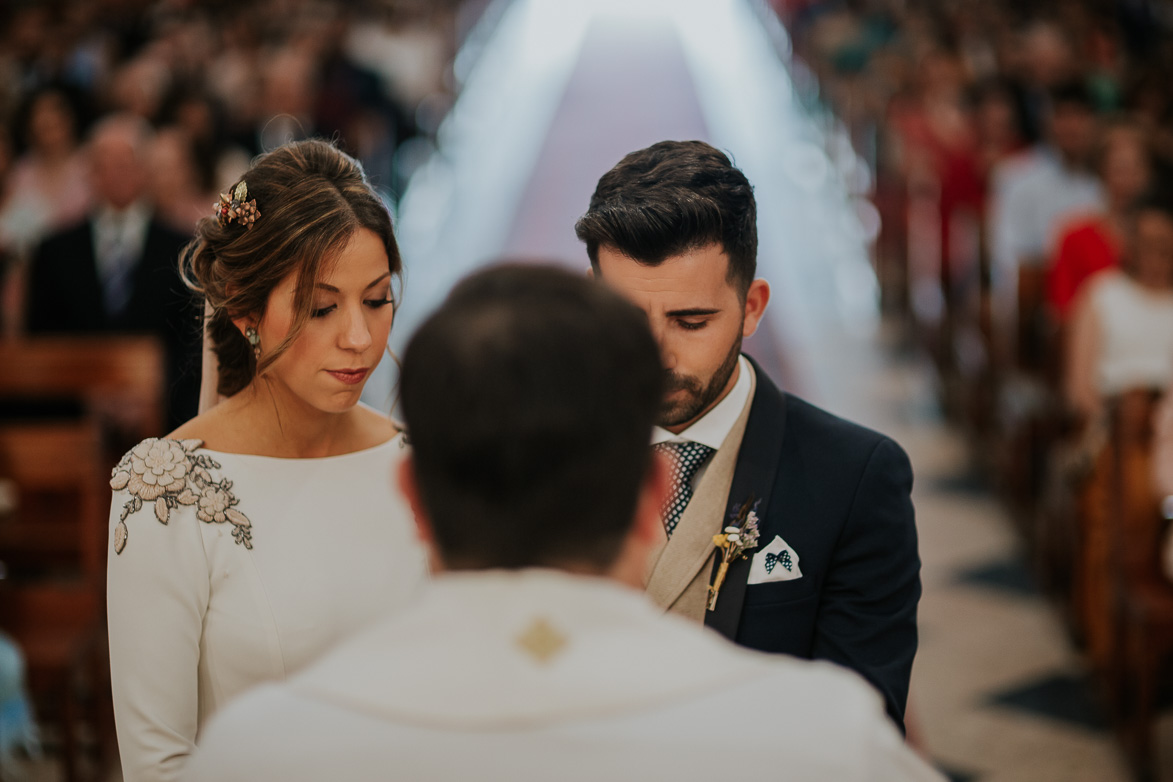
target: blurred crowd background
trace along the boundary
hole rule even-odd
[[[931,361],[941,406],[952,424],[967,434],[975,465],[992,481],[1018,521],[1034,570],[1083,642],[1130,748],[1143,759],[1173,640],[1173,593],[1161,569],[1164,527],[1160,498],[1173,494],[1173,402],[1163,401],[1173,370],[1173,2],[1155,0],[771,0],[793,46],[789,75],[810,112],[845,131],[866,166],[850,189],[869,196],[863,220],[875,228],[872,252],[882,310]],[[433,154],[444,117],[461,92],[453,64],[468,32],[492,15],[490,0],[250,0],[98,0],[70,2],[0,0],[0,332],[7,345],[37,334],[149,333],[166,345],[168,381],[173,422],[191,414],[198,373],[198,314],[140,308],[126,276],[151,261],[173,270],[175,253],[253,156],[291,139],[325,136],[359,158],[393,211],[416,169]],[[80,274],[70,264],[86,252],[96,273]],[[0,549],[11,567],[20,547]]]
[[[791,31],[811,103],[841,119],[874,175],[870,191],[881,221],[874,258],[885,310],[907,316],[913,334],[934,358],[947,411],[983,441],[1022,418],[1042,419],[1064,431],[1081,430],[1103,414],[1103,400],[1135,387],[1161,391],[1170,383],[1173,210],[1169,201],[1173,158],[1173,88],[1167,76],[1173,60],[1173,5],[1155,0],[1060,0],[1033,2],[794,2],[773,3]],[[1008,479],[1024,502],[1040,492],[1050,444],[1036,439],[1005,455],[1019,467]],[[1109,270],[1127,284],[1088,285]]]
[[[976,478],[995,489],[1018,527],[1033,578],[1056,605],[1086,658],[1097,701],[1103,704],[1140,779],[1151,774],[1156,707],[1167,702],[1173,635],[1173,543],[1166,537],[1173,506],[1173,252],[1173,83],[1173,4],[1151,0],[1062,0],[1031,2],[918,2],[908,0],[774,3],[791,32],[812,105],[837,116],[871,167],[871,197],[881,223],[873,255],[884,308],[911,343],[930,358],[940,409],[967,441]]]
[[[144,197],[160,221],[189,235],[198,219],[208,214],[219,193],[236,181],[253,155],[289,140],[314,136],[333,139],[361,161],[392,208],[414,166],[430,152],[430,141],[453,98],[451,64],[456,48],[487,3],[419,0],[343,3],[312,0],[265,0],[250,3],[130,0],[100,0],[96,2],[0,2],[0,262],[8,281],[2,305],[6,335],[24,330],[24,271],[43,239],[83,219],[110,199],[101,178],[90,175],[111,153],[92,143],[111,119],[140,121],[130,132],[134,155],[108,161],[116,180],[133,183],[134,198]]]

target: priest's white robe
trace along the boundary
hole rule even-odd
[[[286,683],[260,686],[223,710],[206,730],[185,777],[192,782],[239,780],[499,780],[503,782],[639,780],[835,780],[839,782],[916,782],[943,779],[909,750],[882,710],[881,698],[856,674],[829,664],[765,655],[735,647],[714,633],[656,609],[643,594],[607,580],[544,570],[450,574],[437,577],[418,604],[356,636]]]

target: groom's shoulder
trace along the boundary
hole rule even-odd
[[[759,369],[758,374],[759,393],[755,394],[754,405],[762,407],[759,415],[752,415],[759,410],[751,410],[751,425],[775,428],[783,459],[798,459],[816,474],[851,475],[860,476],[870,465],[883,472],[898,476],[907,475],[911,469],[907,455],[900,445],[887,435],[837,415],[779,387]],[[768,432],[765,437],[755,437],[755,452],[774,439]]]
[[[816,437],[826,443],[839,443],[846,446],[873,448],[883,441],[891,442],[891,438],[866,426],[844,418],[788,392],[783,392],[787,427],[806,437]]]
[[[888,436],[855,422],[839,416],[810,402],[795,394],[781,389],[767,376],[758,370],[759,385],[766,384],[756,396],[753,405],[763,405],[773,409],[774,415],[754,417],[758,419],[773,421],[785,443],[797,446],[809,444],[819,444],[821,451],[839,454],[846,452],[871,452],[882,444],[889,444],[899,451],[899,446]]]

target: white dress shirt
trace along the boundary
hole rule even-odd
[[[708,446],[714,450],[718,450],[746,406],[751,402],[750,393],[754,376],[752,367],[743,354],[738,358],[738,376],[733,387],[720,402],[707,413],[679,434],[675,434],[659,426],[653,428],[652,444],[671,442],[697,442]],[[695,474],[692,481],[693,489],[697,486],[711,462],[711,458]]]
[[[151,214],[144,202],[137,202],[122,210],[115,210],[109,207],[99,209],[93,221],[93,237],[96,268],[103,291],[103,301],[107,314],[114,316],[125,309],[133,293],[133,280],[136,269],[143,255]]]
[[[1012,158],[996,166],[993,175],[993,207],[990,225],[992,252],[992,273],[1017,279],[1017,267],[1025,261],[1035,263],[1047,260],[1066,221],[1074,216],[1103,209],[1104,197],[1100,182],[1092,173],[1067,167],[1052,148],[1040,146],[1018,157]]]
[[[118,266],[126,260],[137,261],[143,251],[150,220],[150,210],[144,202],[138,201],[121,211],[106,207],[96,211],[93,222],[93,236],[95,256],[99,277],[104,280],[120,271]]]
[[[1089,287],[1088,295],[1098,323],[1100,343],[1097,370],[1098,388],[1102,396],[1108,397],[1133,388],[1166,388],[1173,384],[1173,293],[1147,289],[1119,270],[1100,275]]]

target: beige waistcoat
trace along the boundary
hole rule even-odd
[[[711,538],[722,530],[737,459],[756,388],[756,378],[751,371],[750,393],[744,408],[704,473],[674,533],[655,554],[646,590],[652,601],[662,608],[701,623],[705,618],[708,589],[715,549]]]

